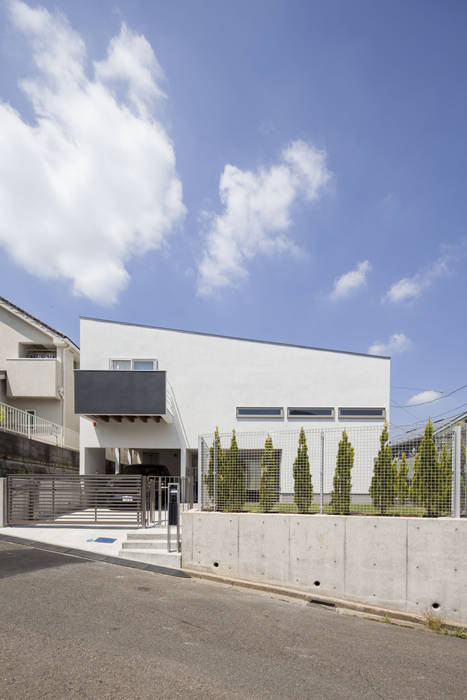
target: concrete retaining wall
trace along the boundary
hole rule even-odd
[[[45,443],[12,433],[0,430],[0,477],[18,473],[43,473],[60,474],[64,473],[75,474],[79,473],[79,452]]]
[[[226,514],[190,511],[182,514],[182,567],[214,574],[305,589],[317,594],[350,600],[422,615],[429,610],[449,621],[467,625],[467,520],[311,515]]]

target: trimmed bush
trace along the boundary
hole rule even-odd
[[[354,449],[348,438],[346,431],[344,430],[338,448],[331,500],[332,509],[334,514],[346,515],[350,513],[351,487],[351,472],[354,462]]]
[[[299,513],[310,513],[313,495],[313,490],[305,431],[302,426],[300,433],[298,443],[297,456],[294,462],[293,468],[294,482],[294,501]]]
[[[272,438],[268,435],[266,439],[260,467],[260,471],[259,506],[260,511],[265,512],[270,512],[278,500],[277,488],[278,474],[278,466],[276,457],[274,453]]]
[[[226,460],[227,498],[227,510],[235,512],[240,512],[244,510],[244,506],[246,499],[246,476],[244,464],[240,456],[235,430],[232,430],[232,435],[230,448]]]
[[[399,468],[397,474],[397,482],[396,484],[397,500],[400,506],[406,504],[409,498],[409,472],[405,452],[403,452],[402,457],[400,461]]]
[[[388,443],[389,439],[388,426],[386,422],[380,438],[380,449],[374,465],[374,471],[369,491],[375,508],[379,509],[381,515],[386,514],[390,508],[394,506],[396,495],[397,469],[392,459],[391,447]]]

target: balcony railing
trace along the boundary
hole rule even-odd
[[[75,450],[79,450],[79,432],[66,428],[42,418],[0,402],[0,430],[21,435],[27,438],[36,440],[57,446],[69,448]]]
[[[15,398],[58,398],[59,380],[59,364],[57,358],[35,358],[29,357],[27,358],[9,358],[6,360],[7,382],[7,396]]]
[[[166,371],[105,370],[75,370],[75,413],[79,415],[94,416],[169,416],[171,402],[167,400]]]

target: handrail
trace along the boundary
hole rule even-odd
[[[38,440],[50,444],[77,450],[79,449],[79,433],[69,428],[64,427],[35,415],[9,405],[0,402],[0,430],[15,433],[31,439]]]

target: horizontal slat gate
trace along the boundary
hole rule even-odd
[[[35,523],[89,525],[97,524],[146,526],[146,478],[141,476],[109,475],[72,475],[9,475],[8,480],[8,524],[18,525]]]

